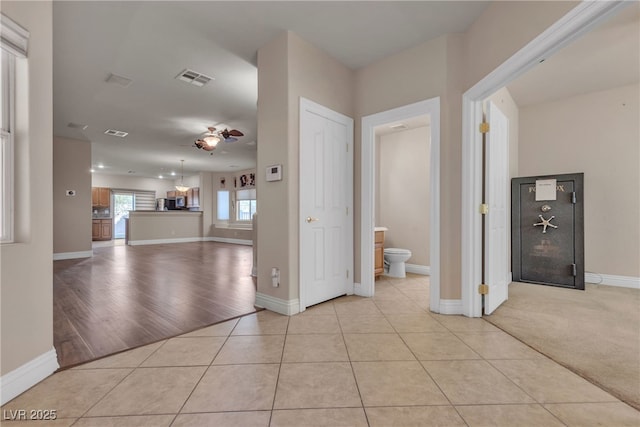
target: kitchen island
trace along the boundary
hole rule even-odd
[[[203,219],[202,211],[173,210],[169,211],[130,211],[128,219],[126,223],[126,245],[138,245],[191,242],[202,240],[203,232],[203,227],[202,223]]]

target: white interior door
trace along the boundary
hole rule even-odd
[[[489,206],[485,221],[485,282],[489,287],[488,293],[484,297],[484,314],[490,314],[508,298],[509,270],[508,226],[509,164],[509,123],[507,118],[490,100],[487,105],[486,114],[489,130],[486,141],[486,172],[485,176],[486,202]]]
[[[353,291],[353,120],[350,118],[301,97],[300,108],[300,210],[299,214],[300,234],[300,311],[307,307]]]

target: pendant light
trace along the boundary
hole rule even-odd
[[[184,160],[181,160],[181,178],[180,185],[176,185],[175,187],[177,191],[184,192],[188,191],[189,189],[189,187],[184,185],[183,178]]]

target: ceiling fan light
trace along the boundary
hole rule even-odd
[[[214,147],[219,143],[221,139],[216,135],[208,135],[204,137],[203,140],[209,147]]]

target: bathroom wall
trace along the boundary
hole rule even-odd
[[[411,250],[412,256],[408,263],[423,266],[429,266],[430,178],[429,170],[430,158],[430,127],[421,127],[379,136],[376,149],[378,168],[378,181],[376,187],[376,225],[389,228],[385,235],[385,247],[397,247]]]

